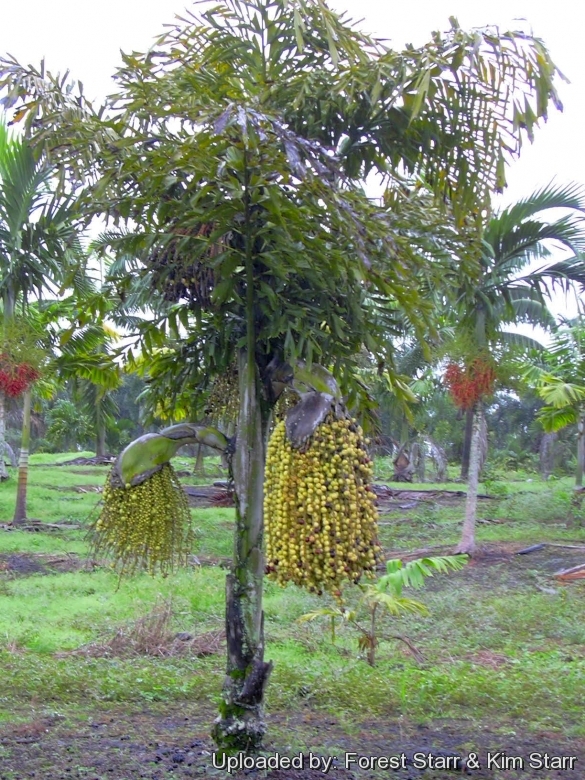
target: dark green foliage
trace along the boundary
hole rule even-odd
[[[46,414],[45,421],[47,426],[45,437],[52,445],[55,451],[73,451],[80,448],[85,450],[91,439],[91,422],[72,401],[63,398],[58,400]]]

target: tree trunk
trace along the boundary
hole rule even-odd
[[[0,481],[8,480],[9,476],[5,463],[5,456],[7,452],[7,445],[5,437],[5,412],[6,400],[4,391],[0,391]],[[6,327],[14,317],[14,311],[16,295],[13,288],[13,284],[9,281],[3,295],[3,315],[2,344],[6,343]]]
[[[105,457],[106,453],[106,428],[102,405],[102,400],[98,390],[95,404],[96,418],[96,423],[95,427],[96,433],[96,457]]]
[[[554,445],[558,435],[555,431],[551,433],[544,433],[541,440],[539,448],[539,453],[540,467],[542,478],[547,479],[552,474],[554,466]]]
[[[415,462],[415,471],[418,482],[423,483],[425,482],[426,462],[427,451],[425,442],[421,440],[422,441],[415,442],[411,451],[411,456]]]
[[[585,468],[585,418],[581,416],[578,421],[577,428],[578,435],[577,444],[577,454],[576,487],[582,487],[583,481],[583,476]]]
[[[478,473],[480,477],[482,473],[487,460],[489,444],[488,437],[488,431],[487,422],[484,410],[482,409],[482,417],[479,435],[479,466]]]
[[[483,425],[483,405],[480,400],[476,405],[472,418],[473,422],[471,439],[467,488],[466,508],[461,540],[455,550],[455,554],[463,554],[473,555],[475,551],[475,530],[477,506],[477,498],[480,467],[480,461],[481,437]]]
[[[265,564],[262,549],[263,525],[263,490],[266,436],[269,419],[259,394],[259,383],[253,355],[247,350],[241,353],[239,361],[240,403],[236,448],[232,463],[236,509],[236,529],[233,564],[226,583],[227,670],[220,713],[214,725],[212,736],[221,751],[227,753],[239,752],[254,753],[260,748],[266,728],[263,716],[263,697],[272,664],[264,662],[264,639],[262,601],[262,590]]]
[[[7,446],[5,438],[5,395],[3,390],[0,390],[0,481],[8,480],[9,476],[5,461],[7,450]]]
[[[15,511],[13,519],[13,524],[23,524],[26,520],[27,512],[26,508],[29,453],[30,441],[31,415],[31,401],[32,391],[29,387],[24,393],[23,420],[22,437],[18,469],[18,475],[17,494]]]
[[[377,605],[375,602],[371,608],[370,623],[370,630],[368,638],[367,657],[367,662],[371,667],[375,667],[375,662],[377,643],[376,616]]]
[[[408,449],[408,442],[401,446],[396,457],[393,461],[394,471],[390,481],[407,482],[412,482],[412,480],[414,469]]]
[[[465,422],[465,428],[462,454],[461,479],[467,480],[469,474],[470,458],[473,424],[474,416],[473,409],[469,409],[466,411]]]
[[[194,468],[194,474],[199,475],[203,477],[205,476],[205,471],[204,454],[203,445],[199,443],[197,450],[196,458],[196,462]]]
[[[236,509],[236,523],[233,564],[226,580],[226,619],[227,665],[222,704],[213,728],[212,735],[220,751],[227,754],[236,752],[255,753],[260,749],[266,729],[263,713],[264,692],[273,664],[264,662],[264,618],[262,608],[262,595],[265,566],[263,551],[263,496],[266,443],[271,408],[261,393],[260,378],[256,362],[256,317],[253,219],[250,192],[250,173],[245,160],[245,215],[243,233],[245,237],[246,312],[246,346],[240,349],[238,358],[239,407],[235,452],[231,463]]]

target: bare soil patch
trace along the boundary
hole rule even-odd
[[[93,561],[81,558],[74,553],[60,554],[8,553],[10,554],[0,554],[0,573],[10,576],[25,576],[33,574],[45,574],[74,571],[85,568],[93,568]]]
[[[329,777],[341,780],[372,780],[388,776],[400,780],[447,780],[463,776],[489,780],[578,780],[585,765],[585,745],[582,741],[570,743],[559,734],[526,735],[510,729],[506,737],[487,726],[479,732],[467,722],[450,722],[419,726],[389,719],[364,719],[355,721],[349,730],[331,714],[307,706],[293,712],[269,712],[270,734],[265,746],[267,756],[303,757],[303,769],[246,769],[228,774],[226,770],[212,766],[214,746],[208,735],[215,713],[212,707],[197,702],[129,713],[113,706],[109,711],[93,712],[72,721],[58,716],[32,719],[26,723],[0,729],[0,780],[63,780],[72,778],[88,780],[183,779],[207,776],[239,780],[270,777],[274,780],[315,780]],[[546,771],[529,767],[531,753],[576,757],[575,769],[553,769]],[[360,768],[352,759],[399,755],[405,753],[404,768],[394,771]],[[522,770],[487,768],[487,754],[503,753],[523,760]],[[415,754],[431,756],[435,766],[452,768],[421,769],[416,763]],[[314,761],[333,759],[328,772],[310,766],[311,753]],[[480,769],[465,769],[473,762],[473,753],[480,763]]]
[[[48,465],[65,466],[88,466],[90,465],[95,466],[110,465],[114,463],[117,457],[113,455],[109,455],[105,456],[83,457],[75,458],[55,464],[50,464]]]
[[[65,492],[88,493],[103,493],[103,485],[88,485],[68,486],[52,485],[48,485],[47,489],[60,491]]]
[[[227,488],[225,484],[221,483],[211,485],[185,485],[183,488],[188,497],[190,507],[202,508],[211,507],[230,507],[234,505],[233,491]]]
[[[463,570],[450,574],[450,579],[455,578],[471,579],[482,582],[487,587],[493,587],[495,582],[509,586],[540,583],[543,588],[577,587],[578,580],[563,582],[553,577],[558,571],[585,563],[585,544],[567,541],[566,543],[546,543],[530,545],[535,548],[529,553],[521,554],[527,547],[526,543],[512,542],[501,542],[485,543],[479,546],[476,553]],[[398,558],[407,561],[426,556],[451,554],[453,545],[440,545],[407,551],[392,549],[384,549],[384,558]],[[439,580],[428,580],[426,588],[448,587],[448,582]],[[490,571],[492,567],[498,568],[498,575],[495,579]]]
[[[441,490],[436,489],[430,490],[396,489],[384,484],[375,483],[373,487],[376,493],[378,508],[381,514],[387,513],[396,510],[408,510],[415,509],[424,503],[437,504],[444,506],[452,506],[460,504],[466,497],[465,491]],[[190,507],[233,506],[233,493],[226,486],[224,482],[218,482],[211,485],[185,485],[184,489],[188,496]],[[487,495],[478,496],[480,501],[493,501],[494,497]]]

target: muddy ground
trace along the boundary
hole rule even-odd
[[[350,735],[335,718],[306,706],[293,712],[270,712],[269,717],[271,739],[266,740],[266,757],[287,756],[305,762],[302,769],[275,769],[253,768],[229,773],[225,768],[214,766],[213,745],[208,735],[215,712],[211,709],[181,704],[135,713],[113,709],[73,722],[54,716],[0,730],[0,780],[60,780],[81,779],[88,780],[183,779],[203,776],[282,780],[316,780],[325,776],[342,780],[366,780],[390,777],[399,780],[444,780],[470,776],[478,780],[559,780],[564,777],[579,780],[585,776],[585,743],[565,740],[557,734],[517,735],[505,738],[485,730],[479,735],[465,722],[438,723],[433,727],[418,727],[378,720],[364,720],[353,723]],[[358,768],[350,762],[381,756],[394,757],[405,768],[373,771]],[[574,769],[540,769],[529,764],[538,762],[534,755],[575,756]],[[523,770],[501,769],[504,754],[524,763]],[[429,757],[436,769],[419,768]],[[320,768],[310,769],[311,753],[314,766],[319,760]],[[493,766],[487,769],[488,752]],[[330,759],[332,763],[326,772],[326,762]]]

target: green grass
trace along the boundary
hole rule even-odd
[[[84,556],[87,552],[87,543],[84,538],[85,532],[73,531],[66,532],[34,533],[15,530],[8,532],[0,532],[0,553],[7,553],[63,554],[72,553]]]
[[[31,455],[28,481],[27,504],[27,513],[29,518],[54,523],[68,522],[86,524],[91,513],[95,511],[100,497],[97,492],[76,492],[74,488],[103,485],[108,471],[107,467],[70,467],[55,465],[81,455],[86,456],[92,453],[61,453],[56,455],[44,453]],[[11,479],[0,484],[0,522],[9,522],[14,514],[16,474],[15,470],[11,469]]]
[[[232,557],[233,548],[234,511],[230,508],[192,509],[193,525],[197,532],[198,539],[197,544],[197,554],[214,557]]]
[[[30,461],[31,465],[52,465],[65,463],[73,459],[82,457],[89,458],[95,456],[95,452],[89,451],[82,451],[78,452],[52,453],[35,453],[30,456]],[[76,467],[67,467],[71,469]]]
[[[534,733],[564,729],[569,736],[585,737],[581,714],[585,667],[585,586],[577,582],[563,588],[550,580],[533,557],[507,559],[482,570],[476,563],[461,572],[431,580],[426,590],[414,595],[429,605],[430,617],[387,618],[380,627],[383,634],[407,635],[426,659],[420,666],[400,641],[385,638],[378,647],[376,668],[369,667],[360,656],[355,629],[339,624],[334,645],[326,621],[298,624],[299,616],[324,606],[324,600],[294,587],[281,588],[267,581],[265,595],[267,657],[276,662],[266,697],[268,710],[313,707],[329,711],[350,727],[354,717],[406,718],[421,725],[437,718],[459,719],[509,730],[511,724]],[[116,574],[107,568],[18,576],[0,573],[0,663],[6,682],[0,688],[0,721],[18,720],[29,707],[48,707],[74,713],[116,702],[129,707],[145,702],[190,701],[217,702],[224,673],[224,658],[90,658],[70,652],[88,644],[107,641],[116,631],[170,600],[173,612],[172,631],[203,632],[223,625],[225,571],[215,564],[179,571],[164,580],[141,575],[119,583]],[[99,500],[99,494],[53,490],[54,486],[71,487],[103,483],[107,469],[53,466],[72,455],[33,456],[29,492],[30,515],[52,524],[74,519],[82,528],[39,532],[0,530],[0,554],[87,555],[87,519]],[[585,528],[569,482],[506,483],[507,498],[481,503],[480,517],[499,521],[478,524],[479,543],[513,541],[527,545],[542,541],[585,541]],[[452,545],[458,538],[464,503],[448,506],[422,501],[414,510],[395,510],[381,518],[381,538],[386,548],[404,550]],[[231,509],[193,509],[194,524],[199,533],[196,554],[212,561],[232,555],[234,515]],[[0,485],[0,511],[7,517],[14,500],[15,480]]]
[[[177,630],[190,631],[215,622],[223,607],[223,573],[216,569],[199,569],[183,570],[165,579],[156,579],[143,575],[119,583],[117,575],[108,570],[82,571],[50,575],[35,575],[17,578],[1,583],[0,596],[0,645],[11,645],[41,653],[51,653],[61,650],[69,650],[99,638],[120,624],[149,612],[157,600],[171,598],[178,619]]]

